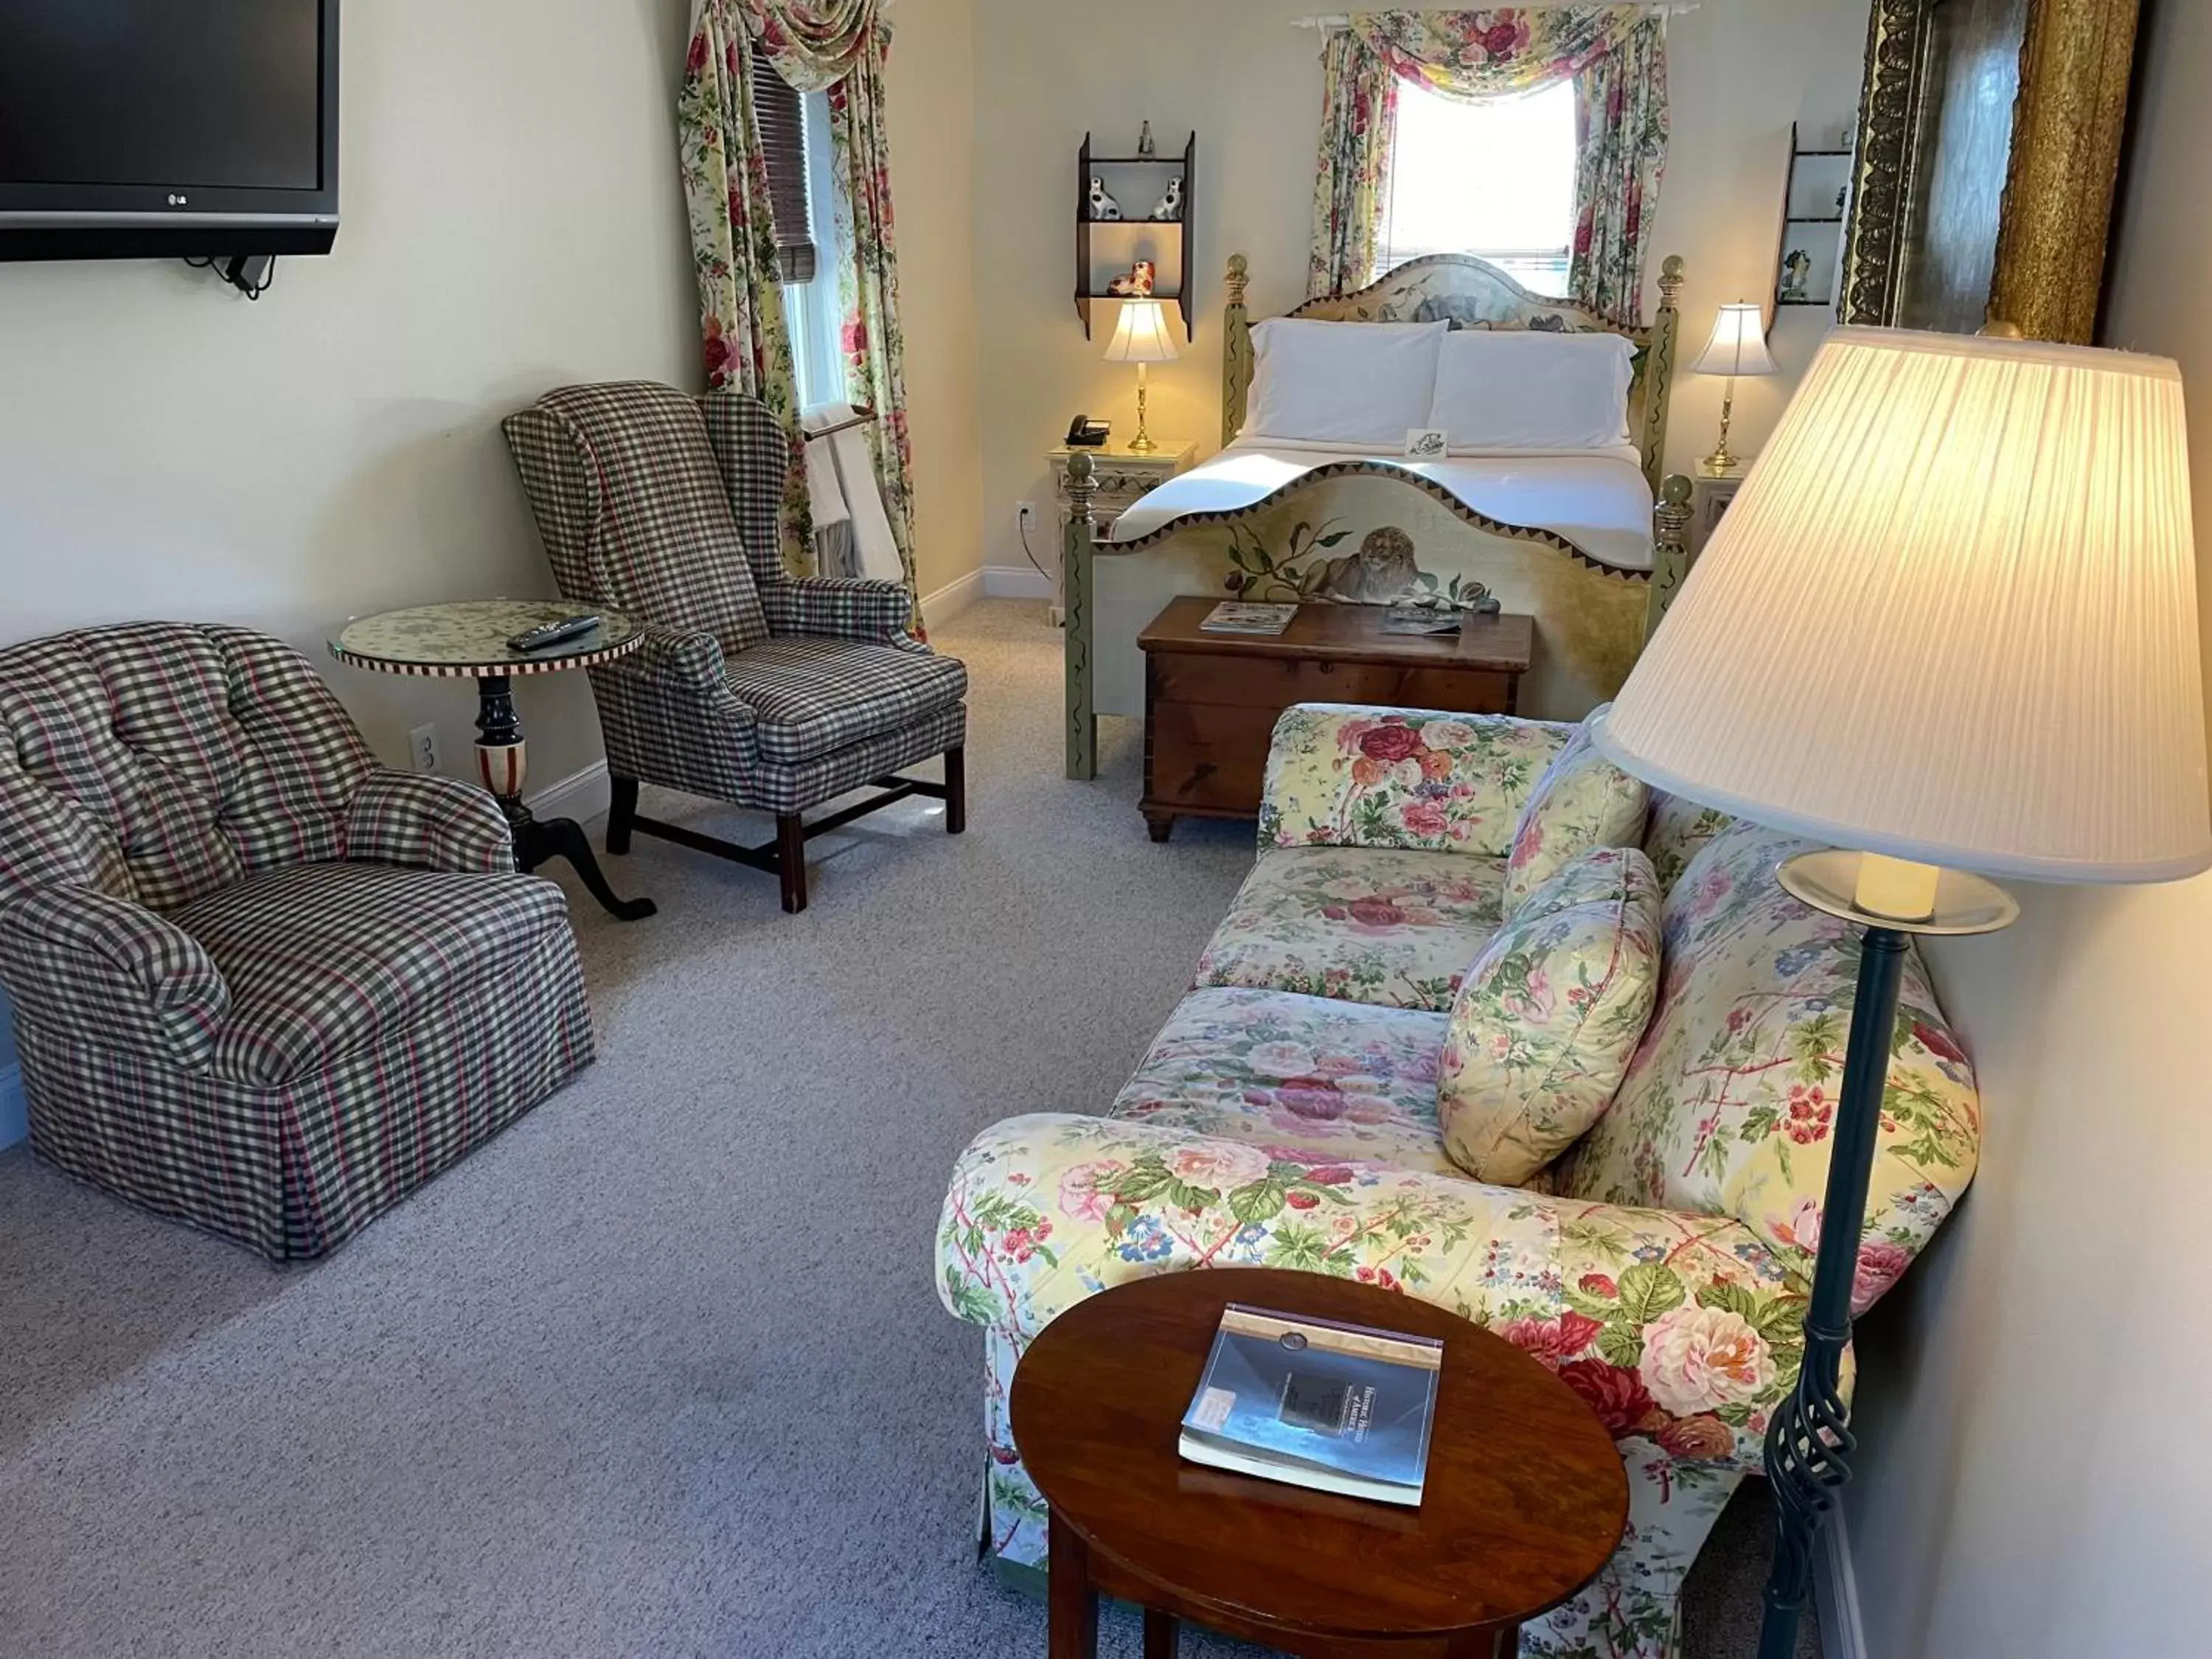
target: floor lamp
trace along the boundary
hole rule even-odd
[[[1817,1539],[1856,1449],[1838,1382],[1904,961],[1912,933],[1979,933],[2004,927],[2017,907],[1987,876],[2061,883],[2142,883],[2182,878],[2212,866],[2188,466],[2179,371],[2166,359],[1984,337],[1843,328],[1830,338],[1595,737],[1603,754],[1656,787],[1848,850],[1808,852],[1784,863],[1780,881],[1798,899],[1864,929],[1799,1380],[1770,1422],[1765,1452],[1778,1517],[1760,1659],[1791,1659]]]

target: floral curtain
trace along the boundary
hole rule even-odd
[[[1331,33],[1324,47],[1325,90],[1308,291],[1313,298],[1343,293],[1364,286],[1371,275],[1385,203],[1389,144],[1395,121],[1397,77],[1365,41],[1346,30]]]
[[[1640,322],[1642,276],[1648,252],[1649,208],[1656,204],[1668,139],[1664,20],[1637,6],[1566,5],[1456,12],[1387,12],[1353,15],[1325,49],[1326,93],[1310,283],[1315,295],[1355,289],[1369,280],[1384,192],[1395,94],[1377,94],[1376,81],[1413,80],[1449,96],[1475,99],[1522,93],[1571,77],[1577,85],[1577,233],[1569,281],[1571,302],[1625,325]]]
[[[782,555],[787,569],[804,574],[812,567],[803,446],[798,436],[796,376],[781,295],[767,171],[750,88],[750,40],[732,0],[701,0],[678,102],[679,149],[700,296],[707,379],[710,388],[732,387],[763,399],[792,434],[793,465],[782,514]]]
[[[1569,278],[1569,296],[1575,304],[1620,324],[1639,325],[1651,214],[1658,198],[1668,140],[1665,32],[1660,18],[1650,16],[1627,32],[1615,48],[1592,59],[1576,78],[1577,106],[1577,224]]]
[[[843,343],[854,402],[873,408],[878,417],[869,434],[883,498],[910,594],[917,592],[914,551],[911,465],[890,173],[884,75],[892,28],[878,0],[744,0],[756,22],[759,45],[780,75],[803,91],[827,89],[831,120],[837,234],[847,258],[840,283],[844,312]]]

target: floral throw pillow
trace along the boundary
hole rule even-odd
[[[1273,730],[1258,831],[1262,847],[1328,845],[1443,851],[1502,858],[1508,850],[1523,805],[1571,728],[1515,718],[1338,704],[1301,704],[1286,710]]]
[[[1534,892],[1468,972],[1450,1012],[1439,1071],[1439,1119],[1448,1153],[1470,1175],[1492,1184],[1517,1186],[1551,1163],[1604,1114],[1620,1086],[1656,1005],[1661,975],[1660,892],[1649,860],[1638,848],[1600,848],[1570,863]]]
[[[1735,821],[1728,812],[1654,790],[1643,847],[1651,861],[1663,892],[1670,891],[1692,860],[1709,842]]]
[[[1589,721],[1576,729],[1539,781],[1518,818],[1510,849],[1504,902],[1504,914],[1510,917],[1537,888],[1579,855],[1595,848],[1635,846],[1642,838],[1651,796],[1646,786],[1607,762],[1593,746]]]
[[[1741,819],[1715,836],[1683,872],[1663,904],[1665,975],[1661,1004],[1612,1107],[1561,1164],[1559,1190],[1578,1199],[1737,1217],[1795,1273],[1809,1278],[1817,1249],[1863,941],[1858,929],[1801,903],[1778,884],[1778,866],[1812,844]],[[1978,1156],[1980,1109],[1972,1066],[1948,1023],[1916,948],[1906,956],[1867,1199],[1854,1304],[1861,1311],[1887,1287],[1926,1242],[1972,1178]]]

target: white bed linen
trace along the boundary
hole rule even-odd
[[[1148,493],[1118,516],[1109,544],[1136,540],[1192,514],[1231,511],[1254,504],[1316,468],[1340,461],[1381,461],[1433,481],[1476,513],[1506,524],[1552,531],[1596,560],[1616,568],[1645,571],[1652,568],[1652,496],[1638,453],[1631,445],[1598,450],[1489,452],[1428,462],[1270,438],[1241,439],[1206,462]]]

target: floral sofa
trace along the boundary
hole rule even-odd
[[[1613,845],[1640,844],[1662,888],[1656,1003],[1608,1107],[1578,1140],[1519,1188],[1474,1181],[1448,1154],[1437,1107],[1454,985],[1502,924],[1539,781],[1578,740],[1575,728],[1522,721],[1307,706],[1285,715],[1270,761],[1259,864],[1203,958],[1195,986],[1105,1115],[1031,1115],[984,1131],[958,1160],[939,1229],[939,1291],[949,1310],[985,1328],[988,1542],[1003,1562],[1038,1566],[1046,1554],[1045,1511],[1009,1433],[1007,1390],[1024,1345],[1065,1307],[1117,1283],[1152,1273],[1255,1264],[1349,1276],[1437,1304],[1498,1331],[1552,1368],[1585,1399],[1618,1440],[1633,1493],[1628,1533],[1615,1558],[1582,1595],[1524,1631],[1522,1653],[1564,1659],[1670,1659],[1680,1652],[1680,1584],[1729,1492],[1760,1467],[1769,1413],[1794,1382],[1859,948],[1852,930],[1790,899],[1774,873],[1801,842],[1678,801],[1637,796],[1627,834],[1613,800]],[[1979,1138],[1974,1080],[1915,955],[1908,959],[1859,1266],[1857,1305],[1871,1304],[1925,1243],[1972,1176]],[[1524,983],[1532,1020],[1566,997]]]

